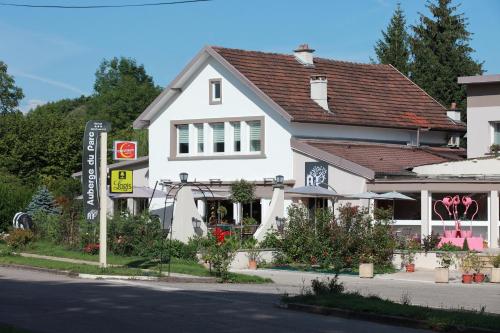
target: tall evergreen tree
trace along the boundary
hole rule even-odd
[[[378,40],[374,48],[379,62],[383,64],[390,64],[397,68],[401,72],[406,75],[409,75],[410,61],[410,55],[409,36],[406,30],[406,21],[404,13],[399,3],[398,3],[397,7],[386,30],[387,31],[382,31],[383,38]]]
[[[412,27],[413,33],[410,42],[414,60],[411,69],[411,79],[447,108],[453,102],[457,102],[460,109],[465,110],[466,95],[465,88],[457,84],[457,77],[462,76],[483,74],[482,64],[473,59],[471,55],[474,51],[469,44],[472,35],[467,29],[468,23],[463,14],[457,12],[458,6],[452,5],[452,0],[435,0],[435,2],[428,1],[426,6],[432,14],[432,18],[420,13],[419,23]]]

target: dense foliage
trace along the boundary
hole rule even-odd
[[[195,242],[198,246],[198,250],[200,251],[202,259],[210,264],[210,268],[213,273],[224,281],[229,280],[230,275],[229,272],[229,267],[236,254],[239,244],[236,236],[216,228],[213,232],[209,232],[206,236],[196,239]]]
[[[46,186],[40,186],[35,193],[32,198],[26,209],[26,212],[33,217],[38,213],[41,213],[49,215],[56,215],[60,213],[60,209],[55,201],[53,196],[50,192]]]
[[[22,89],[16,86],[15,82],[13,77],[7,73],[7,66],[4,62],[0,61],[0,114],[3,114],[13,112],[18,108],[19,102],[24,96]]]
[[[396,241],[393,235],[391,224],[387,218],[372,220],[366,211],[349,205],[338,207],[338,216],[335,217],[330,209],[317,209],[315,216],[311,217],[308,210],[304,207],[299,205],[291,205],[288,210],[288,220],[285,225],[282,239],[278,244],[278,249],[281,253],[280,259],[286,262],[290,262],[309,265],[316,265],[327,268],[331,267],[337,270],[355,268],[362,262],[371,262],[380,267],[390,266],[393,253],[396,246]]]
[[[15,214],[16,213],[23,210],[30,201],[33,191],[31,187],[25,185],[17,178],[11,175],[0,172],[0,231],[5,231],[8,227],[12,225],[12,220]]]

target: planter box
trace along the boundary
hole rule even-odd
[[[359,265],[359,277],[362,278],[373,278],[374,274],[374,268],[373,263],[364,263]]]
[[[500,268],[492,268],[491,271],[491,275],[490,282],[495,283],[500,283]]]
[[[436,268],[435,269],[435,282],[438,283],[448,283],[449,281],[449,269],[447,268],[442,267],[438,267]]]

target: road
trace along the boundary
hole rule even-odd
[[[280,309],[274,306],[283,290],[275,285],[186,284],[130,281],[100,281],[76,279],[65,276],[48,273],[8,268],[0,268],[0,322],[37,332],[61,332],[84,333],[117,332],[123,333],[134,332],[256,332],[261,333],[276,332],[361,332],[380,333],[406,332],[413,333],[426,331],[372,323],[363,321],[316,315]]]

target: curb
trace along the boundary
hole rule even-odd
[[[350,319],[357,319],[389,325],[414,328],[429,329],[437,331],[443,331],[434,328],[424,321],[404,317],[379,314],[367,312],[358,312],[351,310],[337,308],[333,308],[296,303],[277,303],[276,307],[283,309],[306,312],[315,314],[340,317]],[[497,332],[496,330],[468,327],[461,327],[453,326],[448,328],[444,331],[452,333],[493,333]]]
[[[53,269],[37,267],[24,265],[14,264],[10,264],[0,263],[0,267],[12,268],[24,270],[28,270],[41,272],[50,273],[58,275],[63,275],[71,277],[78,277],[78,273],[76,273],[68,271]]]

